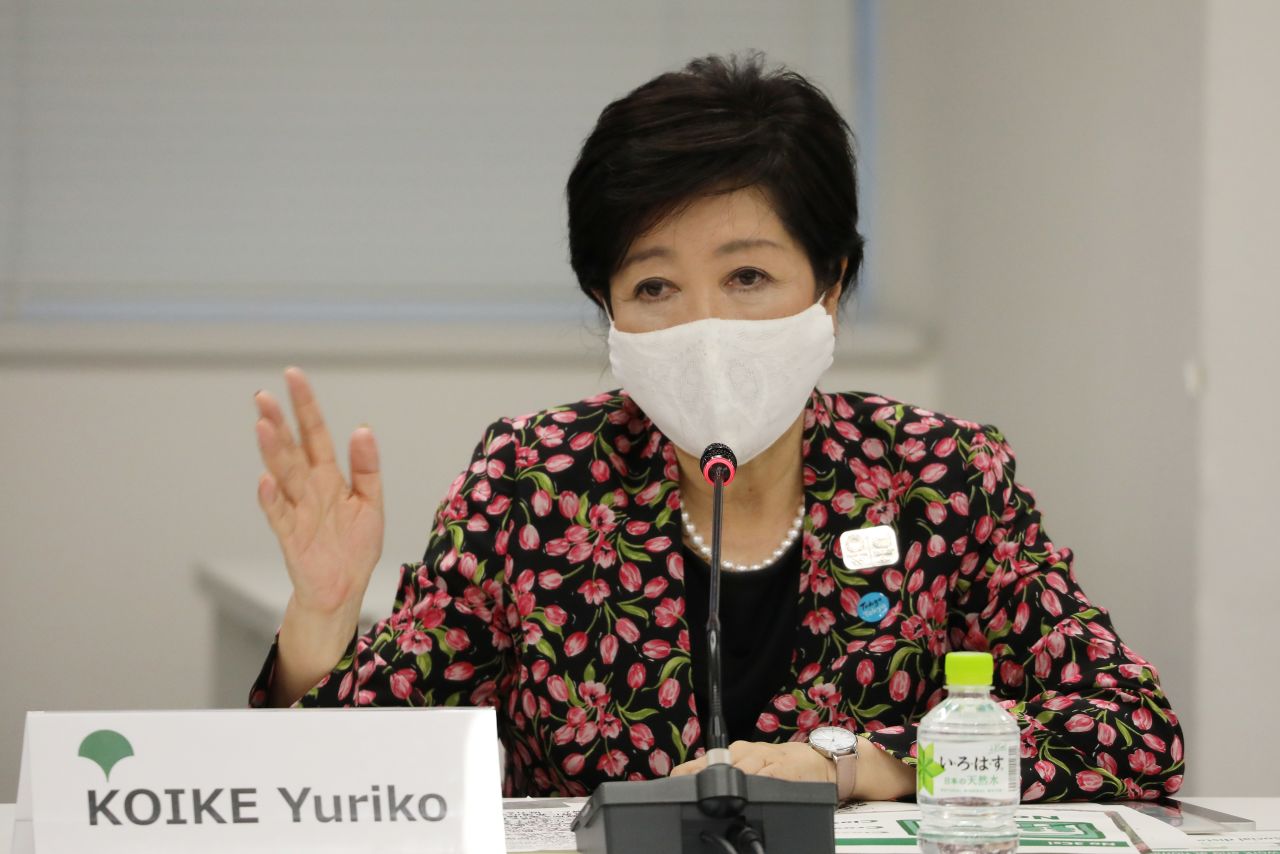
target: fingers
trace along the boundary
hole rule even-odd
[[[683,776],[696,773],[702,770],[706,765],[706,759],[701,757],[681,764],[672,769],[669,776],[674,777]]]
[[[742,740],[731,743],[729,749],[733,765],[748,774],[754,774],[770,763],[775,746],[767,743],[750,742]]]
[[[298,422],[301,445],[312,465],[334,464],[335,460],[333,444],[317,401],[312,391],[310,384],[302,370],[294,365],[285,370],[284,375],[289,392],[295,416]]]
[[[337,467],[331,437],[309,382],[300,368],[290,366],[284,375],[299,428],[300,446],[294,439],[280,403],[268,392],[260,391],[253,396],[261,414],[257,427],[260,450],[269,473],[286,500],[296,505],[309,494],[324,507],[345,494],[346,483]],[[380,507],[382,502],[379,455],[371,429],[363,425],[351,437],[350,454],[352,472],[351,493]]]
[[[260,416],[275,424],[280,434],[284,447],[292,448],[296,447],[292,434],[279,401],[269,392],[260,390],[254,394],[254,401],[259,411]]]
[[[805,744],[792,742],[780,744],[738,741],[729,746],[732,764],[744,773],[795,781],[831,781],[827,766],[830,762]],[[706,758],[702,757],[685,763],[672,770],[671,777],[697,773],[706,767]]]
[[[756,773],[771,762],[777,746],[771,744],[750,742],[739,740],[729,745],[730,758],[734,766],[749,774]],[[704,756],[689,761],[675,767],[669,776],[680,776],[697,773],[706,767],[708,759]]]
[[[811,781],[812,778],[805,774],[803,769],[791,764],[781,763],[767,763],[757,770],[753,772],[759,776],[771,777],[784,780],[795,781]]]
[[[273,530],[280,537],[288,536],[292,531],[296,521],[295,513],[291,505],[284,498],[271,474],[265,472],[260,476],[257,493],[259,502]]]
[[[262,415],[255,424],[260,453],[268,471],[290,502],[299,503],[306,491],[308,467],[303,453],[292,443],[287,426],[278,423],[268,415]],[[257,396],[258,400],[269,396],[264,392]]]
[[[378,450],[372,430],[365,424],[352,433],[349,445],[349,456],[351,464],[351,491],[381,507],[382,491]]]

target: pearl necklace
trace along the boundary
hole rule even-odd
[[[799,536],[803,528],[805,511],[803,499],[791,526],[779,547],[774,549],[769,559],[752,564],[739,564],[722,559],[721,564],[723,571],[757,571],[773,565],[787,552]],[[690,540],[709,563],[712,555],[711,547],[696,530],[688,514],[684,512],[683,503],[680,507],[684,528]]]

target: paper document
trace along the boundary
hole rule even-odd
[[[1137,809],[1124,805],[1112,803],[1072,803],[1062,805],[1074,811],[1107,812],[1116,813],[1124,823],[1134,830],[1144,843],[1152,849],[1180,849],[1185,848],[1192,843],[1187,833],[1167,821],[1157,817],[1145,809],[1145,805],[1139,804]]]
[[[1146,854],[1154,850],[1124,817],[1125,808],[1080,810],[1025,806],[1018,809],[1019,851],[1051,851],[1055,854],[1085,854],[1089,852],[1136,852]],[[919,850],[917,838],[921,815],[916,804],[869,803],[853,805],[836,812],[836,851],[863,854],[903,854]],[[1191,838],[1176,832],[1174,837],[1163,836],[1162,841],[1189,844]]]
[[[1155,849],[1154,854],[1192,854],[1192,852],[1218,852],[1218,854],[1254,854],[1254,852],[1280,852],[1280,831],[1242,831],[1222,834],[1201,834],[1188,837],[1191,844],[1187,847],[1178,849],[1162,848]]]
[[[577,852],[576,837],[570,827],[582,804],[567,804],[562,800],[542,799],[523,801],[509,799],[504,802],[504,821],[507,852]]]

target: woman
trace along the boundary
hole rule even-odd
[[[1015,482],[1012,453],[999,431],[866,393],[824,394],[813,387],[831,360],[837,308],[852,290],[862,258],[849,130],[827,99],[799,75],[712,57],[656,78],[603,110],[567,184],[571,259],[582,289],[610,318],[610,361],[625,390],[493,424],[440,506],[423,562],[405,565],[392,615],[355,638],[361,598],[381,549],[383,522],[377,451],[367,427],[351,436],[348,488],[310,388],[299,370],[285,372],[301,435],[296,445],[277,401],[259,392],[258,438],[267,470],[259,483],[259,500],[282,546],[294,589],[275,647],[251,696],[254,705],[495,705],[506,754],[505,792],[514,795],[585,794],[601,781],[690,773],[701,767],[707,568],[702,535],[710,529],[710,492],[697,468],[707,442],[726,441],[740,457],[736,480],[725,490],[725,705],[734,763],[750,773],[839,782],[841,799],[893,798],[912,794],[915,724],[942,695],[942,658],[949,649],[990,650],[996,661],[995,689],[1023,727],[1023,799],[1151,797],[1178,790],[1182,769],[1181,733],[1151,666],[1118,639],[1105,611],[1089,602],[1074,579],[1071,552],[1049,541],[1030,493]],[[856,773],[850,778],[805,741],[822,724],[857,733]]]

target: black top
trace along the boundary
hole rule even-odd
[[[755,571],[722,571],[720,612],[722,661],[722,703],[729,742],[754,739],[756,721],[772,697],[784,686],[795,644],[797,599],[801,559],[801,543],[799,539],[771,566]],[[706,624],[709,610],[710,568],[701,554],[685,545],[683,551],[686,574],[686,619],[689,627],[694,690],[700,719],[708,713]]]

